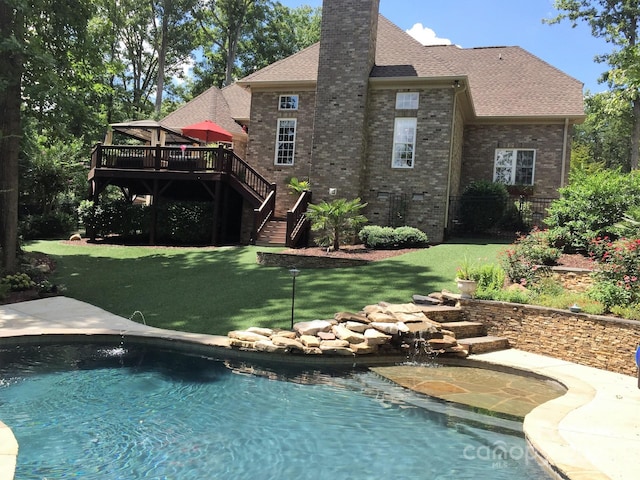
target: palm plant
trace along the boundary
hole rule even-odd
[[[360,226],[367,222],[367,218],[359,212],[368,204],[362,204],[360,198],[356,198],[352,200],[339,199],[329,202],[323,201],[317,204],[310,204],[306,213],[307,218],[311,221],[311,230],[321,232],[321,236],[316,239],[316,243],[323,246],[329,246],[336,251],[340,249],[340,245],[344,238],[351,234],[352,236],[358,230]]]

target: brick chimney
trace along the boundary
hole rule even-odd
[[[367,149],[366,140],[368,79],[375,61],[379,0],[324,0],[322,10],[321,35],[314,124],[314,135],[310,178],[315,202],[321,199],[344,198],[350,199],[361,195],[364,161]]]

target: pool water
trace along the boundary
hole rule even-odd
[[[375,374],[362,371],[330,371],[286,370],[237,364],[148,347],[76,346],[8,347],[0,351],[0,419],[12,429],[20,445],[15,479],[226,479],[460,479],[472,478],[519,479],[550,478],[532,458],[521,434],[495,427],[483,428],[481,414],[468,419],[429,409],[425,398],[374,379]]]

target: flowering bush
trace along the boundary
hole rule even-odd
[[[507,276],[511,282],[518,283],[526,287],[532,286],[542,274],[548,273],[548,266],[555,264],[560,255],[560,250],[550,245],[548,231],[535,229],[530,233],[519,237],[513,245],[513,246],[502,253],[501,262]]]
[[[592,297],[603,303],[608,310],[615,306],[626,306],[640,303],[640,283],[639,279],[640,263],[640,238],[626,239],[625,238],[613,241],[605,237],[593,241],[591,247],[594,258],[598,263],[598,268],[594,275],[597,281],[591,292]]]

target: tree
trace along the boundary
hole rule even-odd
[[[630,168],[631,134],[633,127],[633,117],[630,103],[618,102],[618,96],[613,92],[609,91],[585,96],[585,108],[587,116],[584,123],[575,127],[572,149],[571,166],[572,170],[576,168],[591,170],[602,168],[620,168],[627,172]]]
[[[194,66],[194,75],[196,79],[191,90],[192,95],[197,95],[212,85],[223,86],[290,55],[318,41],[320,36],[320,9],[304,6],[294,9],[266,0],[227,0],[218,2],[206,1],[195,15],[199,26],[200,43],[203,47],[203,59]]]
[[[73,65],[82,57],[81,51],[85,48],[87,20],[90,16],[88,3],[84,0],[69,0],[65,3],[52,0],[0,0],[0,113],[0,202],[0,269],[12,270],[16,267],[17,253],[18,193],[19,186],[18,163],[22,130],[22,98],[27,105],[31,105],[28,87],[40,87],[30,91],[41,94],[38,104],[42,114],[48,109],[55,111],[64,101],[63,89],[64,79],[74,77]],[[63,77],[52,84],[47,95],[48,81],[57,76]]]
[[[352,200],[339,199],[329,202],[323,201],[318,204],[310,204],[306,213],[307,218],[311,221],[313,231],[320,231],[322,235],[319,239],[319,244],[326,246],[330,246],[336,251],[340,249],[340,245],[345,237],[350,234],[355,234],[361,225],[367,222],[367,219],[359,212],[368,205],[362,204],[360,198],[356,198]]]
[[[610,69],[603,76],[602,80],[607,82],[609,86],[615,93],[620,101],[630,104],[633,117],[631,143],[630,165],[631,169],[638,169],[638,161],[640,152],[640,45],[638,38],[640,23],[640,4],[635,0],[555,0],[554,7],[561,12],[554,18],[547,21],[552,24],[568,19],[575,28],[579,21],[584,21],[591,27],[592,35],[596,37],[601,37],[616,47],[611,53],[596,57],[597,61],[609,63]]]

